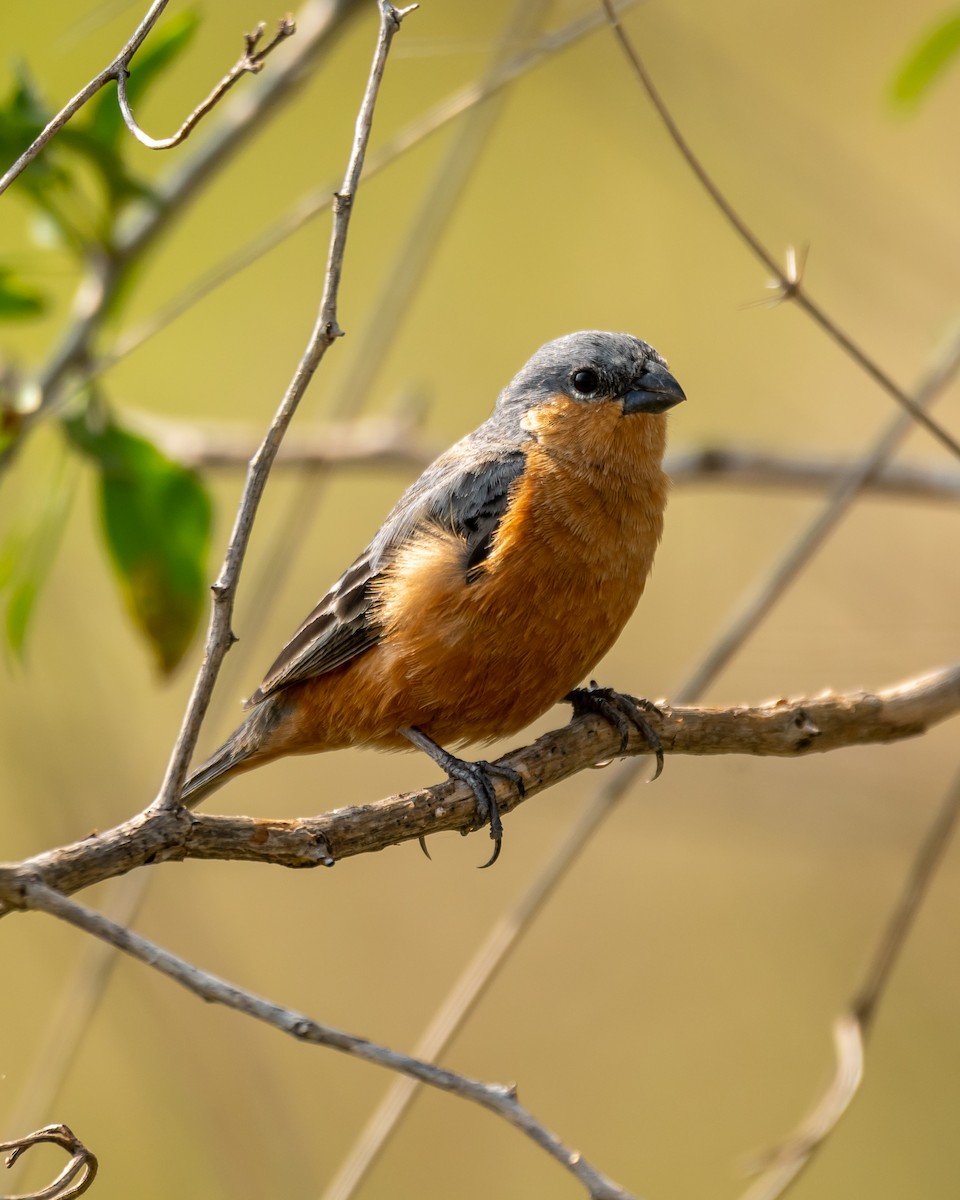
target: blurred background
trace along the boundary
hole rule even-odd
[[[656,787],[635,786],[590,843],[442,1060],[484,1080],[517,1080],[523,1102],[602,1170],[644,1197],[739,1196],[750,1156],[789,1132],[832,1072],[831,1022],[855,991],[920,841],[957,769],[957,724],[948,722],[922,739],[798,760],[670,758]],[[481,138],[460,119],[416,144],[362,188],[351,227],[339,312],[347,336],[326,357],[292,434],[349,411],[373,419],[421,410],[423,440],[441,448],[480,422],[515,369],[546,339],[585,327],[631,330],[664,353],[690,401],[670,415],[671,451],[714,445],[830,460],[856,458],[895,416],[894,403],[796,307],[771,305],[766,272],[733,236],[672,145],[604,25],[511,83]],[[760,0],[645,0],[624,21],[687,137],[758,235],[779,255],[806,245],[809,291],[897,382],[912,389],[958,333],[960,68],[948,73],[911,109],[893,103],[891,85],[905,58],[947,9],[935,0],[770,5]],[[101,1157],[95,1196],[321,1196],[390,1078],[200,1002],[136,963],[117,963],[60,1086],[42,1047],[82,1009],[91,986],[83,936],[38,915],[4,920],[0,1029],[0,1139],[63,1120]],[[520,897],[610,772],[585,772],[509,816],[501,862],[481,873],[487,838],[434,837],[429,864],[413,843],[312,873],[197,861],[154,868],[134,927],[210,971],[328,1023],[408,1051],[496,919]],[[20,655],[0,665],[0,858],[17,859],[122,821],[155,795],[200,657],[203,626],[180,668],[165,680],[123,606],[102,542],[93,467],[67,452],[57,421],[37,424],[0,484],[0,529],[24,523],[65,476],[68,515]],[[959,517],[955,503],[865,495],[702,699],[718,705],[888,685],[958,659]],[[938,876],[876,1019],[862,1093],[794,1194],[801,1198],[954,1196],[960,1171],[960,961],[956,949],[960,859],[954,846]],[[144,414],[179,427],[219,421],[257,437],[279,402],[315,319],[330,226],[321,214],[102,374],[102,397],[131,425]],[[94,345],[103,353],[292,211],[305,195],[340,183],[376,35],[375,5],[357,3],[300,90],[216,173],[156,244]],[[655,569],[637,613],[596,677],[639,695],[671,698],[824,501],[824,490],[742,488],[710,480],[675,487]],[[416,468],[378,465],[313,476],[278,468],[265,496],[240,585],[234,648],[201,738],[201,754],[227,734],[279,646],[374,531]],[[357,1194],[365,1198],[578,1196],[578,1185],[512,1129],[460,1100],[424,1094]],[[579,0],[543,6],[425,0],[396,39],[373,127],[372,151],[499,61],[596,9]],[[55,109],[113,57],[141,16],[140,5],[56,1],[6,6],[0,88],[8,93],[20,60]],[[282,762],[234,782],[206,806],[222,812],[300,816],[421,786],[440,778],[424,756],[349,752]],[[42,369],[68,325],[79,273],[14,187],[1,201],[0,254],[52,298],[45,317],[3,328],[5,361],[25,374]],[[282,15],[250,0],[207,0],[196,35],[138,104],[138,119],[155,137],[170,133],[240,53],[242,31]],[[449,219],[433,199],[423,273],[377,307],[436,177],[457,147],[471,161]],[[159,183],[184,167],[218,129],[229,104],[166,158],[131,144],[124,152],[132,172]],[[215,512],[206,578],[216,575],[243,480],[242,469],[205,470]],[[897,460],[939,469],[958,466],[926,432],[907,437]],[[235,91],[232,105],[252,104],[296,39]],[[960,389],[950,386],[935,414],[960,436]],[[51,1177],[53,1152],[16,1181],[26,1189]],[[81,897],[101,909],[117,902],[116,882]],[[556,709],[529,738],[568,719]]]

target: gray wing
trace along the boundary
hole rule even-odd
[[[371,543],[317,605],[278,656],[249,702],[252,706],[285,686],[330,672],[375,645],[383,634],[378,619],[373,585],[395,557],[397,551],[421,528],[432,526],[455,533],[465,539],[465,582],[473,582],[484,559],[489,555],[497,528],[507,507],[511,485],[522,475],[525,459],[523,449],[501,450],[494,441],[482,437],[482,428],[437,459],[400,499]]]

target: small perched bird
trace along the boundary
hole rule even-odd
[[[515,733],[562,699],[618,717],[609,700],[618,694],[598,688],[596,705],[578,684],[612,646],[641,596],[661,536],[668,481],[660,466],[665,448],[665,412],[686,397],[656,350],[629,334],[584,330],[541,346],[499,396],[492,416],[434,461],[403,495],[369,545],[320,601],[278,656],[248,703],[250,713],[240,727],[186,782],[181,799],[192,806],[231,776],[281,756],[364,744],[386,749],[420,747],[453,778],[468,782],[477,797],[479,821],[489,821],[495,846],[489,865],[499,853],[503,833],[490,774],[505,776],[522,790],[520,776],[510,768],[456,758],[445,746],[488,741]],[[626,709],[642,725],[635,702]]]

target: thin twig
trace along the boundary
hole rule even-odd
[[[518,1100],[515,1086],[484,1083],[326,1025],[249,992],[200,969],[137,934],[35,880],[27,884],[22,896],[26,907],[52,915],[103,940],[163,974],[206,1001],[220,1004],[264,1022],[303,1043],[323,1046],[390,1070],[400,1072],[436,1089],[476,1103],[506,1120],[564,1167],[585,1188],[592,1200],[636,1200],[543,1126]]]
[[[865,1049],[860,1025],[849,1013],[834,1022],[833,1034],[836,1065],[834,1074],[819,1100],[788,1141],[776,1149],[757,1156],[753,1169],[762,1171],[762,1176],[749,1187],[740,1200],[773,1200],[782,1195],[799,1176],[825,1139],[835,1127],[857,1093],[863,1078]]]
[[[499,92],[516,79],[549,59],[553,55],[599,28],[606,21],[602,12],[591,12],[540,38],[527,50],[504,63],[492,77],[468,85],[454,92],[408,125],[381,147],[368,153],[362,179],[368,180],[448,124]],[[85,380],[108,369],[188,311],[198,302],[264,256],[315,218],[329,210],[334,185],[326,185],[304,196],[287,214],[245,246],[195,280],[160,310],[137,326],[120,334],[110,351],[91,365]],[[617,11],[632,7],[636,0],[623,0]]]
[[[890,915],[861,984],[847,1012],[835,1024],[836,1069],[831,1082],[810,1113],[782,1145],[762,1156],[760,1166],[764,1174],[747,1191],[742,1200],[779,1200],[808,1165],[841,1118],[858,1090],[862,1079],[864,1046],[894,967],[960,818],[960,773],[950,787],[935,818],[925,834],[900,895]]]
[[[884,390],[909,412],[915,422],[923,426],[955,456],[960,459],[960,443],[918,405],[840,326],[824,309],[812,300],[796,267],[795,255],[790,255],[787,269],[783,268],[722,192],[680,129],[660,94],[620,20],[611,0],[602,0],[609,22],[618,41],[670,137],[708,195],[739,236],[775,278],[782,299],[795,302]]]
[[[4,192],[7,188],[38,155],[49,142],[96,93],[112,79],[118,79],[125,71],[134,55],[166,7],[168,0],[154,0],[140,24],[117,56],[54,116],[30,145],[0,179],[0,195]]]
[[[347,418],[361,411],[370,396],[379,367],[412,305],[412,299],[427,270],[435,246],[494,127],[505,93],[499,92],[471,111],[443,156],[436,173],[420,199],[415,214],[403,230],[398,229],[392,261],[383,268],[383,280],[372,303],[367,306],[363,328],[355,344],[347,350],[350,361],[330,410],[336,418]],[[248,584],[246,603],[250,611],[266,610],[298,560],[298,548],[310,544],[308,533],[321,501],[326,477],[314,472],[298,481],[288,497],[279,525],[281,535],[272,539],[252,587]],[[544,5],[544,0],[519,0],[495,53],[495,60],[527,36]],[[501,70],[497,61],[487,78],[497,78]],[[226,669],[235,672],[239,670],[239,661],[233,660]]]
[[[747,595],[721,635],[698,665],[680,698],[688,700],[700,695],[726,666],[750,634],[768,614],[846,515],[866,485],[892,456],[913,425],[911,413],[897,412],[868,449],[836,482],[824,506],[786,549],[752,594]],[[960,332],[937,355],[918,388],[912,406],[923,412],[938,397],[960,369]]]
[[[217,125],[191,156],[178,160],[168,176],[153,186],[154,201],[132,215],[124,211],[119,226],[109,231],[110,255],[97,254],[90,260],[75,292],[73,321],[35,378],[42,402],[22,422],[20,435],[0,456],[0,466],[16,452],[28,431],[73,394],[69,385],[76,375],[81,384],[87,376],[92,345],[114,298],[153,244],[188,210],[189,202],[200,194],[206,183],[308,77],[307,66],[326,48],[348,14],[359,11],[359,0],[310,0],[297,13],[298,34],[284,63],[266,76],[253,97],[241,104],[229,103],[220,108]]]
[[[0,915],[18,907],[21,888],[33,878],[67,894],[145,865],[189,858],[247,861],[293,868],[331,866],[339,861],[446,830],[468,833],[476,828],[476,800],[468,786],[448,781],[414,792],[334,809],[318,816],[276,819],[204,814],[156,805],[119,825],[17,863],[0,865]],[[667,753],[703,755],[734,754],[793,757],[915,737],[960,712],[960,667],[958,663],[877,692],[828,693],[807,699],[771,701],[755,707],[717,708],[674,707],[663,702],[646,719]],[[501,759],[522,776],[526,797],[504,782],[496,798],[504,815],[575,773],[622,754],[644,757],[650,750],[644,734],[634,730],[623,749],[619,731],[599,716],[584,716]],[[625,789],[634,779],[622,771],[606,788]]]
[[[262,49],[256,50],[265,32],[265,25],[262,21],[253,32],[245,35],[245,50],[236,63],[186,119],[176,133],[166,139],[155,139],[144,132],[135,119],[127,96],[126,81],[130,72],[121,68],[116,75],[119,107],[127,127],[140,143],[152,150],[164,150],[176,147],[185,140],[200,121],[218,104],[231,88],[246,74],[256,74],[261,71],[265,60],[275,48],[296,32],[296,26],[291,16],[287,16],[279,20],[277,32],[272,40]]]
[[[204,657],[193,688],[181,728],[154,807],[172,808],[178,804],[182,784],[223,658],[235,640],[231,623],[237,582],[261,496],[284,435],[302,397],[327,350],[342,333],[337,320],[337,301],[350,218],[372,126],[373,114],[390,46],[402,20],[416,5],[400,10],[380,0],[380,28],[372,65],[356,124],[354,139],[342,187],[335,197],[333,226],[319,312],[310,339],[266,435],[250,466],[221,571],[213,588],[214,599]]]
[[[72,1156],[55,1180],[44,1188],[33,1192],[4,1197],[3,1200],[73,1200],[87,1191],[95,1179],[98,1168],[97,1158],[73,1133],[66,1124],[50,1125],[22,1137],[0,1143],[0,1154],[8,1152],[5,1165],[12,1168],[27,1149],[39,1144],[56,1144]]]
[[[877,1006],[918,911],[955,829],[960,813],[960,775],[958,775],[946,796],[919,849],[902,892],[850,1008],[866,1034],[872,1028]]]

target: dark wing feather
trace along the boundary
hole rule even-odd
[[[383,631],[377,617],[373,584],[394,559],[397,550],[421,529],[432,526],[455,533],[465,541],[465,578],[468,583],[476,578],[483,560],[489,555],[498,524],[508,504],[510,486],[523,472],[525,455],[521,449],[504,450],[485,425],[436,460],[401,498],[372,542],[317,605],[279,655],[249,702],[253,705],[286,686],[333,670],[378,643]]]

